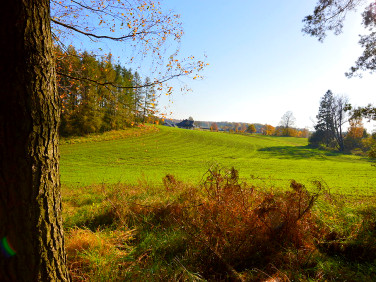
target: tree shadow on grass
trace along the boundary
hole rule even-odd
[[[274,146],[272,147],[267,147],[257,150],[265,153],[271,157],[280,158],[297,159],[320,158],[324,158],[330,156],[338,156],[343,154],[335,151],[325,151],[317,149],[312,148],[308,146]]]

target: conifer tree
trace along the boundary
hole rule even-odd
[[[147,118],[155,113],[156,101],[155,92],[154,88],[151,84],[151,80],[148,76],[145,80],[144,85],[150,85],[152,86],[148,86],[143,89],[142,102],[142,122],[147,122]]]
[[[315,128],[316,132],[316,137],[320,135],[320,143],[324,143],[328,147],[334,138],[334,124],[333,119],[334,99],[333,94],[331,90],[328,90],[325,94],[321,99],[320,104],[318,115],[316,117],[318,121],[314,128]]]

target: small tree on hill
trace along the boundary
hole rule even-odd
[[[213,122],[215,123],[211,123],[210,130],[216,132],[218,131],[218,127],[217,123]]]
[[[275,131],[275,127],[271,126],[272,125],[265,124],[261,129],[261,133],[264,135],[270,135],[268,136],[274,135]]]
[[[248,132],[252,134],[255,133],[256,133],[257,129],[256,131],[256,128],[254,124],[250,124],[247,129]]]
[[[361,119],[354,119],[349,121],[350,125],[350,126],[344,139],[345,146],[346,150],[350,150],[363,147],[362,144],[362,138],[367,137],[367,133],[364,127]]]
[[[291,111],[287,111],[282,117],[280,123],[280,125],[283,129],[282,135],[285,136],[291,136],[290,130],[295,124],[296,120]]]
[[[244,133],[247,129],[247,125],[245,123],[241,123],[240,130],[240,132]]]

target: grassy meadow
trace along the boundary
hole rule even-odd
[[[61,140],[61,171],[64,227],[66,232],[66,246],[69,272],[73,281],[376,281],[376,271],[376,170],[368,158],[308,148],[306,139],[233,134],[150,126]]]
[[[241,178],[258,186],[284,188],[288,187],[291,179],[307,184],[314,179],[324,180],[333,192],[339,193],[361,195],[371,195],[375,194],[376,174],[368,158],[312,149],[307,147],[307,139],[301,138],[252,135],[242,135],[214,132],[185,130],[160,126],[133,129],[117,132],[110,132],[100,136],[67,139],[62,141],[61,150],[61,179],[63,185],[85,186],[90,184],[111,183],[136,183],[141,179],[155,183],[161,183],[163,177],[167,174],[171,174],[180,180],[192,183],[198,183],[211,164],[218,163],[227,167],[235,167],[239,172]]]

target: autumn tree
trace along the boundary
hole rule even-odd
[[[271,126],[272,125],[265,124],[261,129],[261,133],[264,135],[270,135],[268,136],[274,135],[275,131],[275,127]]]
[[[309,130],[306,128],[302,129],[304,130],[299,131],[300,133],[299,132],[299,137],[304,138],[308,138],[309,136]]]
[[[257,129],[256,131],[256,128],[254,124],[250,124],[247,129],[248,132],[252,134],[255,133],[256,133]]]
[[[289,128],[288,132],[287,133],[288,135],[286,136],[295,137],[300,137],[299,135],[299,131],[295,128]]]
[[[217,123],[213,122],[214,123],[211,123],[210,127],[210,131],[218,132],[218,127]]]
[[[247,124],[243,123],[240,123],[240,127],[239,130],[242,134],[243,133],[247,130]]]
[[[0,53],[2,65],[0,78],[1,84],[0,109],[0,236],[2,253],[0,255],[0,280],[5,281],[69,281],[64,246],[61,206],[59,171],[58,129],[60,116],[58,96],[56,90],[56,83],[52,39],[50,25],[50,6],[48,0],[28,1],[13,0],[4,2],[0,14],[0,37],[4,40],[0,47]]]
[[[350,119],[349,122],[350,126],[347,131],[347,133],[344,139],[344,142],[346,150],[350,150],[358,148],[360,149],[363,147],[362,140],[363,138],[367,137],[367,133],[360,118],[356,119]]]

